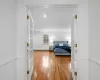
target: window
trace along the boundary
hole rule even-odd
[[[49,43],[49,39],[48,35],[44,35],[43,38],[43,42],[44,44],[48,44]]]

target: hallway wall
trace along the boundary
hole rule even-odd
[[[90,75],[88,76],[90,76],[90,80],[99,80],[100,78],[100,0],[89,0],[89,66],[90,72],[89,70]]]
[[[27,15],[28,11],[27,7],[23,4],[18,4],[17,7],[17,58],[16,62],[17,62],[16,66],[17,70],[16,68],[17,73],[16,76],[17,78],[15,79],[20,80],[27,80],[27,47],[28,33]]]
[[[16,80],[16,58],[17,60],[16,53],[16,0],[0,0],[0,80]]]

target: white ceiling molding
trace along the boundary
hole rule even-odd
[[[37,32],[71,32],[71,28],[67,29],[47,29],[35,30]]]
[[[62,5],[58,4],[60,5],[34,5],[30,7],[31,9],[38,8],[76,8],[78,6],[76,5]]]

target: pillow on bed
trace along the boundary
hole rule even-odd
[[[67,44],[63,44],[63,46],[70,46]]]
[[[60,45],[56,43],[54,46],[58,46]]]
[[[65,46],[63,44],[59,44],[59,46]]]

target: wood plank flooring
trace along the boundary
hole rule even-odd
[[[45,51],[34,51],[33,55],[34,53],[34,72],[32,78],[32,80],[72,80],[70,68],[71,67],[70,62],[71,64],[71,57],[65,56],[55,56],[53,52]]]

